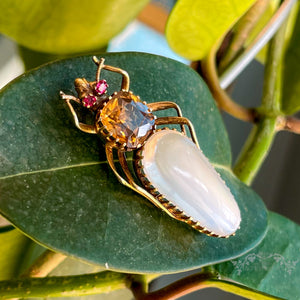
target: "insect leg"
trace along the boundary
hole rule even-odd
[[[84,132],[92,134],[96,134],[95,126],[86,124],[80,122],[76,113],[73,106],[72,107],[71,101],[77,102],[77,103],[81,104],[80,99],[77,98],[71,95],[68,95],[64,94],[61,90],[60,94],[61,98],[65,100],[73,116],[74,122],[77,128]]]
[[[120,183],[121,183],[126,186],[130,188],[132,188],[132,186],[120,175],[115,166],[113,155],[113,150],[112,143],[106,143],[105,145],[105,149],[107,160],[109,164],[110,167],[113,171]]]
[[[160,117],[155,120],[155,125],[166,125],[173,124],[186,125],[189,129],[190,134],[193,141],[197,146],[199,149],[199,145],[195,131],[193,126],[189,119],[182,117]]]
[[[126,159],[125,152],[122,150],[118,150],[118,155],[120,163],[125,174],[128,180],[128,183],[130,188],[144,197],[154,204],[156,206],[161,209],[165,212],[170,216],[174,218],[176,218],[169,210],[160,203],[158,199],[157,199],[147,191],[146,190],[135,183],[133,178],[128,167],[127,161]]]
[[[163,110],[171,108],[174,108],[176,111],[178,116],[181,117],[182,117],[182,113],[180,107],[175,102],[167,101],[163,101],[161,102],[147,103],[147,105],[151,111],[156,111]],[[181,128],[181,130],[185,135],[186,133],[184,125],[181,124],[180,126]]]
[[[98,69],[105,69],[109,71],[118,73],[122,75],[122,80],[121,89],[128,92],[129,91],[130,79],[128,73],[124,70],[111,66],[102,64],[104,63],[104,59],[102,57],[99,61],[95,55],[92,60],[99,66]],[[101,64],[101,68],[100,66]]]
[[[60,95],[63,100],[71,101],[71,100],[76,102],[80,104],[81,104],[80,99],[79,99],[72,95],[66,95],[64,92],[60,91]]]

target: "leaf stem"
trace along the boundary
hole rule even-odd
[[[278,119],[280,116],[281,86],[281,77],[282,59],[284,51],[284,39],[287,21],[285,21],[284,25],[281,27],[271,41],[269,47],[265,71],[265,78],[263,92],[262,105],[258,110],[260,117],[258,118],[259,122],[253,128],[238,159],[234,168],[234,172],[239,178],[241,180],[247,184],[250,185],[264,160],[271,146],[277,130]]]
[[[286,20],[282,25],[271,41],[269,46],[265,70],[265,79],[264,83],[261,110],[263,110],[263,113],[269,114],[270,113],[278,115],[280,113],[281,103],[281,98],[282,70],[282,62],[285,48],[284,45],[287,22]]]
[[[255,176],[264,160],[267,155],[272,143],[276,130],[276,118],[267,118],[260,120],[258,124],[254,126],[249,136],[239,157],[233,170],[234,172],[240,180],[249,185],[250,185]]]
[[[61,263],[68,257],[63,254],[56,252],[50,251],[52,250],[47,249],[41,256],[37,258],[30,268],[24,272],[21,276],[21,278],[30,277],[44,277],[46,276]]]
[[[266,10],[269,4],[270,0],[257,0],[254,4],[248,11],[241,19],[238,24],[232,39],[228,48],[224,56],[221,60],[219,65],[219,69],[221,72],[227,68],[227,67],[239,53],[242,49],[251,32],[259,19]]]
[[[252,42],[247,47],[228,67],[221,75],[219,80],[222,88],[227,88],[233,81],[245,68],[253,59],[255,56],[262,48],[273,36],[280,27],[284,21],[289,15],[293,7],[297,0],[284,0],[276,12],[272,17],[267,24]]]
[[[284,130],[292,132],[298,134],[300,134],[300,119],[291,116],[288,116],[284,117],[278,117],[277,122],[277,130]]]
[[[12,224],[10,222],[0,215],[0,228],[9,226]]]
[[[233,101],[225,91],[221,88],[216,67],[216,53],[218,42],[211,50],[207,57],[201,62],[201,68],[203,72],[203,75],[217,103],[220,109],[224,110],[231,115],[241,120],[249,122],[254,122],[255,118],[255,113],[253,109],[249,109],[242,106]]]
[[[217,280],[211,279],[213,280],[209,280],[208,285],[210,287],[214,287],[246,298],[248,299],[259,300],[274,300],[279,299],[283,300],[283,298],[281,298],[261,292],[258,291],[241,284],[236,283],[228,280]]]
[[[80,296],[104,293],[108,293],[115,290],[126,288],[130,285],[130,275],[114,272],[106,271],[104,272],[81,275],[55,277],[37,278],[27,278],[0,282],[0,299],[16,298],[53,297],[61,297]]]
[[[54,251],[48,249],[43,252],[25,272],[20,275],[20,278],[35,277],[45,277],[62,262],[66,259],[67,256],[57,252],[52,252]],[[20,298],[12,298],[9,300],[17,300]]]
[[[149,293],[144,293],[142,288],[137,285],[132,287],[133,293],[136,299],[137,300],[167,300],[178,299],[178,298],[189,294],[196,291],[206,288],[213,287],[221,289],[225,291],[246,297],[249,299],[269,300],[273,299],[282,299],[255,290],[240,284],[232,282],[226,279],[222,280],[218,278],[218,274],[215,272],[201,272],[201,273],[188,276],[165,287],[156,291]]]
[[[198,290],[208,287],[206,283],[209,279],[216,278],[216,273],[201,272],[201,273],[189,276],[188,276],[165,287],[156,291],[149,293],[144,293],[141,287],[137,284],[132,286],[132,290],[136,300],[161,300],[176,299],[183,296],[191,293]]]

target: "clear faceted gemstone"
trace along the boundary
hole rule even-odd
[[[145,175],[154,187],[167,199],[195,221],[199,222],[201,226],[220,236],[228,236],[234,233],[238,229],[241,220],[239,207],[229,189],[203,153],[192,141],[178,132],[167,130],[161,130],[153,134],[144,145],[142,163]]]
[[[121,144],[126,144],[127,149],[131,150],[141,146],[153,130],[155,121],[153,115],[148,109],[147,105],[143,104],[138,97],[128,92],[121,91],[114,95],[112,97],[104,107],[101,112],[100,116],[101,122],[115,139],[118,139]]]

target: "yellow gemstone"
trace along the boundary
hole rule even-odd
[[[122,144],[126,144],[127,150],[132,150],[142,146],[148,136],[153,132],[155,120],[154,121],[154,116],[148,109],[147,105],[143,104],[138,97],[128,92],[120,91],[112,96],[112,97],[104,107],[101,112],[100,116],[100,120],[102,124],[108,131],[113,138],[118,140]]]

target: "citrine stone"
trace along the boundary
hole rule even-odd
[[[146,104],[142,103],[138,97],[129,92],[121,91],[114,94],[103,108],[100,114],[100,120],[102,124],[113,138],[117,140],[121,144],[125,145],[128,150],[132,150],[142,146],[147,138],[153,131],[155,122],[154,115],[149,110]]]

